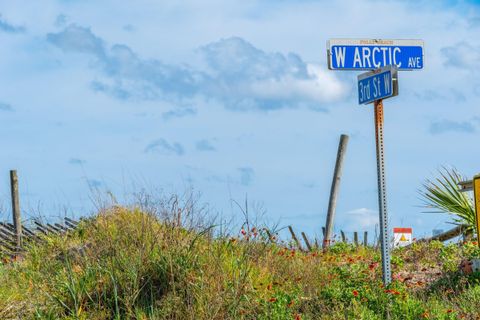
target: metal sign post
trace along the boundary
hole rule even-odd
[[[377,158],[378,193],[379,207],[380,229],[382,265],[383,284],[388,285],[391,281],[391,270],[389,237],[388,218],[387,211],[386,190],[385,167],[384,147],[383,128],[384,117],[383,110],[383,100],[377,100],[374,102],[375,124],[376,152]]]
[[[358,75],[358,82],[359,104],[365,104],[374,103],[375,133],[376,146],[377,166],[378,192],[379,209],[380,231],[383,279],[384,286],[391,283],[390,241],[388,222],[386,188],[385,168],[384,139],[383,131],[384,125],[383,100],[398,95],[398,80],[397,67],[391,65]]]
[[[376,148],[377,162],[379,211],[382,258],[383,284],[387,285],[391,283],[390,240],[388,222],[386,194],[385,168],[383,126],[383,100],[398,95],[398,81],[397,70],[420,70],[424,68],[424,40],[384,39],[330,39],[327,44],[328,69],[333,70],[374,70],[358,76],[358,95],[360,104],[374,103]],[[480,178],[477,197],[480,199]]]

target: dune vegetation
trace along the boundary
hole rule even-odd
[[[388,287],[382,286],[380,256],[379,251],[372,247],[359,247],[345,243],[336,243],[325,251],[300,252],[288,243],[271,241],[260,227],[246,224],[235,234],[216,234],[212,228],[197,226],[184,227],[174,219],[160,218],[161,214],[138,209],[114,206],[82,222],[78,228],[65,236],[44,236],[43,241],[27,245],[26,253],[15,259],[4,257],[0,269],[0,319],[388,319],[477,319],[480,315],[480,277],[477,273],[465,274],[458,267],[463,259],[478,255],[478,249],[474,243],[453,244],[445,245],[439,242],[417,243],[410,247],[395,250],[392,257],[394,282]]]

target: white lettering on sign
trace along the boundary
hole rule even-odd
[[[394,54],[393,60],[393,64],[397,65],[397,67],[401,68],[401,62],[398,62],[397,64],[397,53],[401,53],[401,49],[397,47],[395,47],[393,51],[393,56]]]
[[[345,63],[345,54],[346,48],[344,47],[334,47],[335,53],[337,65],[338,66],[344,67]]]
[[[383,53],[383,64],[386,65],[387,65],[386,52],[388,48],[386,47],[382,47],[381,49]]]
[[[390,77],[390,73],[385,73],[384,76],[384,84],[385,92],[386,94],[390,94],[391,90],[390,83],[391,85]]]
[[[421,67],[420,62],[420,57],[409,57],[408,63],[408,67],[414,68],[417,67]]]
[[[370,49],[371,48],[365,47],[362,48],[363,60],[363,66],[366,68],[368,63],[368,67],[371,68],[370,59],[371,54]]]
[[[380,80],[376,77],[374,78],[373,79],[373,97],[376,98],[377,98],[377,97],[380,93],[379,91],[377,94],[377,90],[379,90],[379,86],[377,86],[377,80]]]
[[[358,47],[356,47],[355,50],[354,57],[354,61],[353,66],[354,68],[357,67],[357,63],[358,63],[358,67],[363,68],[361,59],[360,58],[360,53],[358,49]]]
[[[401,52],[401,48],[397,47],[376,47],[355,47],[353,55],[353,68],[378,68],[382,65],[395,65],[400,68],[402,64],[400,60]],[[338,46],[333,48],[337,67],[344,68],[347,51],[345,46]],[[420,57],[413,58],[409,58],[408,67],[420,67]]]
[[[374,47],[372,51],[372,59],[373,65],[375,68],[379,68],[381,64],[380,60],[377,64],[376,59],[376,52],[380,52],[380,48],[376,47]]]
[[[366,100],[370,100],[370,83],[365,84],[365,85],[361,82],[359,83],[360,89],[359,93],[360,95],[360,100],[362,101]]]

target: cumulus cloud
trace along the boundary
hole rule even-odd
[[[438,121],[432,122],[429,130],[431,134],[440,134],[448,132],[469,133],[475,133],[475,126],[470,122],[465,121],[463,122],[459,122],[445,119]]]
[[[63,27],[67,24],[68,18],[65,14],[59,14],[56,19],[55,22],[55,26],[59,27]]]
[[[251,44],[241,38],[233,37],[209,44],[203,47],[201,51],[211,70],[211,89],[216,96],[226,102],[230,108],[239,109],[248,109],[254,107],[267,110],[304,105],[319,108],[326,102],[340,98],[345,92],[345,87],[331,74],[317,66],[304,62],[299,55],[292,53],[286,55],[279,53],[268,53],[256,48]]]
[[[12,111],[14,111],[13,107],[9,104],[1,102],[0,103],[0,111],[14,112]]]
[[[147,145],[144,151],[147,153],[158,153],[164,155],[176,155],[180,156],[184,154],[184,149],[182,145],[176,142],[172,143],[170,143],[164,139],[162,138],[163,139],[158,139],[154,141]]]
[[[202,97],[208,100],[213,99],[222,103],[228,108],[236,110],[270,110],[283,108],[304,106],[323,111],[325,103],[337,100],[345,94],[345,87],[334,75],[316,65],[305,63],[298,54],[267,53],[238,37],[223,39],[202,47],[198,50],[206,63],[206,68],[194,68],[190,66],[166,64],[156,59],[142,59],[130,47],[120,44],[115,44],[108,48],[104,40],[96,36],[90,29],[72,24],[60,32],[47,34],[47,41],[67,52],[76,52],[90,55],[96,62],[92,65],[101,71],[105,77],[100,81],[92,82],[92,87],[95,91],[109,94],[119,99],[128,99],[159,100],[179,102],[189,101],[195,97]]]
[[[216,151],[216,149],[209,140],[205,139],[203,139],[196,142],[196,149],[199,151]]]
[[[357,231],[363,231],[367,229],[370,229],[379,223],[379,218],[378,211],[366,208],[359,208],[347,212],[345,218],[346,219],[345,224],[346,228],[351,229]]]
[[[0,17],[0,30],[4,32],[15,34],[19,33],[23,33],[26,31],[25,27],[21,26],[16,26],[11,24],[5,20]]]
[[[98,58],[105,56],[105,52],[103,40],[94,35],[89,28],[81,27],[73,24],[68,26],[65,30],[59,33],[51,33],[47,35],[47,40],[66,52],[75,52],[92,54]]]
[[[446,66],[450,66],[462,69],[472,69],[480,67],[480,47],[475,47],[466,42],[461,42],[451,46],[442,48],[441,51],[446,60],[444,63]]]

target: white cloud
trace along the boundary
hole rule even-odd
[[[318,65],[311,64],[307,64],[308,77],[304,79],[299,79],[288,75],[277,79],[273,78],[257,82],[252,83],[250,88],[252,94],[262,99],[280,99],[288,101],[293,101],[297,99],[301,101],[305,100],[322,105],[326,102],[336,101],[346,95],[346,86],[337,79],[334,74],[325,70]]]
[[[480,47],[475,47],[466,42],[460,42],[452,46],[444,47],[441,51],[445,58],[446,58],[445,65],[470,70],[476,70],[480,64]]]
[[[379,218],[378,211],[367,208],[360,208],[354,209],[346,212],[345,219],[345,224],[348,229],[355,231],[363,231],[367,229],[370,229],[379,223]]]
[[[102,81],[92,81],[92,87],[95,91],[108,93],[119,99],[126,100],[133,98],[145,100],[163,100],[175,102],[189,101],[198,96],[222,102],[227,108],[238,110],[247,110],[254,109],[267,110],[305,106],[314,109],[326,109],[325,103],[341,99],[346,94],[346,88],[335,75],[317,65],[307,64],[297,54],[289,53],[285,55],[277,52],[270,53],[262,51],[243,39],[235,37],[220,40],[202,47],[200,51],[208,66],[205,70],[188,66],[166,64],[157,59],[143,59],[127,45],[115,44],[109,49],[104,45],[105,41],[97,36],[89,29],[72,24],[60,32],[47,34],[48,41],[66,52],[76,52],[88,54],[95,60],[94,66],[100,69],[105,77]]]

